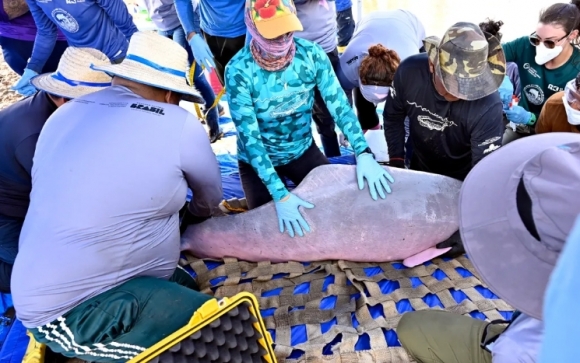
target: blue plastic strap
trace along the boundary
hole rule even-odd
[[[150,61],[144,58],[131,54],[130,54],[125,57],[126,60],[132,60],[134,61],[145,65],[162,72],[185,78],[186,76],[186,72],[164,67],[156,63]]]
[[[104,83],[88,82],[72,80],[67,78],[59,72],[56,72],[51,75],[52,78],[64,82],[73,87],[78,86],[99,87],[106,87],[111,85],[111,83],[109,82]]]

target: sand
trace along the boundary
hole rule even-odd
[[[17,101],[23,98],[16,92],[10,90],[10,88],[14,83],[18,81],[19,75],[12,71],[8,65],[4,61],[4,60],[2,55],[0,51],[0,109],[3,109]]]

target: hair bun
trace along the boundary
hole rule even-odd
[[[570,3],[571,4],[575,6],[579,9],[580,9],[580,0],[571,0]]]
[[[377,44],[372,46],[368,49],[369,55],[369,56],[379,58],[381,58],[388,55],[388,49],[381,44]]]

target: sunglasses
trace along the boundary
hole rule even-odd
[[[542,41],[537,35],[534,31],[529,37],[529,40],[531,44],[535,47],[539,46],[542,42],[546,48],[551,49],[555,48],[557,44],[570,35],[570,33],[561,38],[557,40],[546,40]]]

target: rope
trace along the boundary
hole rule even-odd
[[[459,314],[467,314],[480,310],[489,320],[502,319],[499,311],[513,311],[509,305],[498,299],[486,299],[477,292],[475,286],[484,286],[477,277],[477,273],[468,259],[464,257],[445,262],[439,258],[428,266],[421,266],[411,269],[397,269],[390,263],[372,264],[341,261],[335,262],[326,261],[307,264],[293,262],[274,264],[269,262],[251,263],[229,258],[223,259],[223,264],[212,270],[208,269],[205,262],[213,260],[200,260],[188,256],[181,264],[190,266],[197,275],[197,281],[202,291],[219,297],[232,296],[243,291],[251,292],[258,298],[261,309],[275,309],[274,315],[263,317],[266,327],[275,331],[275,352],[279,363],[307,362],[312,363],[347,363],[362,362],[405,363],[411,361],[403,347],[388,347],[383,332],[396,329],[401,316],[395,304],[404,299],[408,300],[414,310],[432,309],[421,299],[430,294],[437,295],[445,310]],[[305,324],[308,338],[307,342],[291,346],[291,327]],[[389,294],[383,294],[378,283],[384,280],[397,282],[400,288]],[[371,349],[366,351],[355,351],[355,345],[362,334],[369,335]],[[336,296],[335,309],[320,310],[321,301],[328,296]],[[342,335],[342,341],[333,346],[333,355],[322,355],[323,348],[336,339],[338,335]],[[450,289],[463,291],[470,299],[457,303],[450,293]],[[294,295],[294,288],[305,282],[310,283],[309,293]],[[372,318],[368,307],[381,305],[384,317]],[[335,319],[337,324],[322,334],[320,324]],[[364,268],[379,267],[383,271],[369,278],[366,274]],[[298,360],[288,358],[296,348],[305,352]],[[474,277],[464,278],[456,271],[459,267],[469,271]],[[441,280],[431,277],[437,269],[443,271],[447,277]],[[279,296],[262,296],[263,292],[281,288]],[[331,274],[335,280],[323,291],[324,279]],[[418,278],[423,284],[413,289],[411,278]],[[219,277],[227,278],[213,286],[210,281]],[[351,325],[353,313],[359,323],[356,329]],[[276,274],[289,274],[285,277],[271,280]],[[356,300],[350,297],[358,292],[361,296]],[[303,307],[303,310],[290,310],[295,307]]]
[[[194,104],[195,109],[198,117],[202,123],[206,123],[208,113],[218,105],[220,100],[225,93],[225,86],[217,95],[211,107],[206,110],[203,114],[200,107],[198,104]],[[196,64],[195,60],[190,68],[188,75],[189,82],[192,87],[194,86],[194,76],[197,62]],[[202,70],[206,68],[202,66]]]

